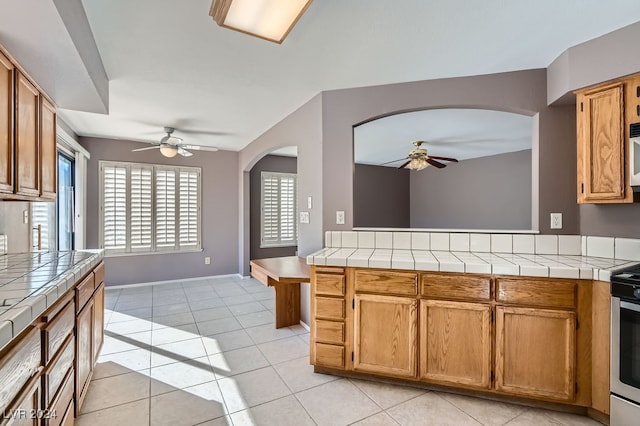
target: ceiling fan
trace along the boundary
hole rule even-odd
[[[443,168],[447,165],[439,161],[458,162],[458,160],[453,158],[428,155],[427,149],[421,147],[426,141],[414,141],[413,144],[416,147],[410,150],[407,157],[402,159],[391,161],[383,164],[388,164],[403,160],[407,160],[397,169],[405,168],[415,170],[422,170],[429,165],[439,168]]]
[[[163,127],[166,134],[158,143],[153,146],[143,148],[133,149],[132,152],[144,151],[154,149],[160,149],[161,154],[166,157],[170,158],[174,157],[178,154],[185,157],[189,157],[193,155],[189,150],[199,150],[205,148],[198,145],[183,144],[183,139],[172,135],[175,130],[173,127]],[[207,150],[216,151],[219,149],[212,147],[206,147]]]

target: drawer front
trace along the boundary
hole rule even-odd
[[[73,336],[69,336],[61,352],[47,368],[44,377],[44,384],[43,388],[45,393],[45,400],[47,405],[51,404],[59,390],[69,370],[73,367],[74,357],[75,341]]]
[[[315,303],[315,317],[328,319],[343,320],[345,316],[345,303],[343,299],[332,298],[322,297],[317,297],[314,299]]]
[[[94,274],[89,272],[89,275],[84,278],[81,283],[78,284],[75,291],[76,295],[76,313],[80,312],[80,311],[91,297],[95,288],[94,285]]]
[[[322,273],[339,274],[343,274],[345,273],[345,269],[340,267],[336,267],[326,266],[315,265],[313,267],[316,273]]]
[[[94,287],[97,288],[104,280],[104,262],[101,262],[94,270]]]
[[[491,299],[491,281],[490,277],[461,274],[443,274],[425,273],[421,275],[421,295],[427,297],[453,299],[465,301],[472,300],[480,300],[487,301]]]
[[[344,343],[344,329],[345,327],[343,322],[328,321],[322,320],[317,320],[314,322],[315,330],[315,337],[316,341],[321,342],[327,343],[342,344]]]
[[[41,364],[41,347],[40,330],[34,327],[6,354],[0,360],[0,410],[6,408],[11,401],[16,397],[22,388],[38,370]]]
[[[525,278],[521,279],[497,278],[496,283],[496,300],[501,303],[516,304],[531,306],[574,308],[576,305],[576,282],[567,280],[567,281],[536,279]]]
[[[58,350],[62,345],[67,337],[73,330],[75,320],[74,303],[71,302],[66,305],[55,317],[50,323],[46,325],[43,331],[43,346],[45,349],[45,366],[53,358]]]
[[[355,273],[355,292],[367,292],[383,294],[404,295],[410,296],[417,295],[417,289],[418,277],[416,273],[405,272],[383,271],[357,270]]]
[[[73,410],[74,375],[74,371],[70,370],[64,380],[64,383],[50,408],[49,409],[48,414],[50,414],[47,425],[52,426],[59,426],[63,424],[73,424],[73,420],[69,423],[70,420],[67,417],[67,411],[70,406]],[[73,412],[71,412],[71,418],[73,418]]]
[[[331,295],[340,296],[344,296],[345,292],[345,277],[342,275],[316,274],[316,294]]]
[[[344,353],[345,351],[343,346],[339,346],[320,343],[315,343],[315,365],[337,368],[345,368],[345,358]]]
[[[39,379],[35,376],[23,390],[18,402],[14,403],[14,406],[4,410],[2,419],[0,419],[3,426],[40,426],[40,420],[37,415],[40,409],[40,392]]]
[[[251,269],[251,276],[258,281],[266,286],[268,286],[269,285],[268,280],[268,276],[260,269],[253,267]]]

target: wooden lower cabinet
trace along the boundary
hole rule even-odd
[[[7,410],[3,414],[2,425],[10,426],[39,426],[42,420],[41,419],[44,414],[40,407],[41,390],[39,377],[34,377],[25,388],[21,395],[19,395],[18,400],[13,407]]]
[[[76,317],[76,351],[75,374],[76,404],[76,409],[79,410],[86,395],[93,367],[93,348],[92,344],[93,340],[94,304],[93,300],[89,300]]]
[[[496,390],[512,394],[573,402],[575,393],[576,343],[576,314],[571,311],[496,306],[496,357],[495,386]]]
[[[491,387],[491,357],[492,337],[491,306],[486,304],[432,300],[420,300],[420,369],[419,377],[430,382],[487,389]]]
[[[413,298],[365,294],[356,294],[354,309],[354,371],[373,372],[392,376],[416,378],[417,354],[417,300]]]
[[[94,301],[94,310],[93,333],[92,337],[93,359],[92,365],[94,365],[97,360],[104,338],[104,310],[105,298],[104,283],[101,283],[96,289],[93,297]]]

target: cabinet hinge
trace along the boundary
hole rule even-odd
[[[351,355],[351,360],[353,363],[354,359],[354,353],[352,350]]]
[[[584,111],[583,106],[583,102],[581,102],[580,105],[580,111],[583,112]]]

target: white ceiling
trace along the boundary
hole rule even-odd
[[[452,108],[420,111],[394,115],[369,122],[354,128],[354,158],[356,163],[397,167],[403,163],[407,156],[408,151],[413,148],[412,142],[419,140],[426,141],[422,147],[427,149],[430,155],[454,158],[462,160],[530,149],[532,145],[533,125],[533,117],[500,111],[472,109],[456,109]]]
[[[173,126],[186,143],[215,146],[228,150],[239,150],[322,90],[545,67],[567,48],[640,20],[640,3],[636,0],[494,0],[480,1],[458,0],[315,0],[281,46],[220,27],[208,15],[211,0],[81,0],[108,76],[110,102],[108,115],[61,109],[60,116],[80,135],[148,141],[158,141],[163,135],[162,126]]]

